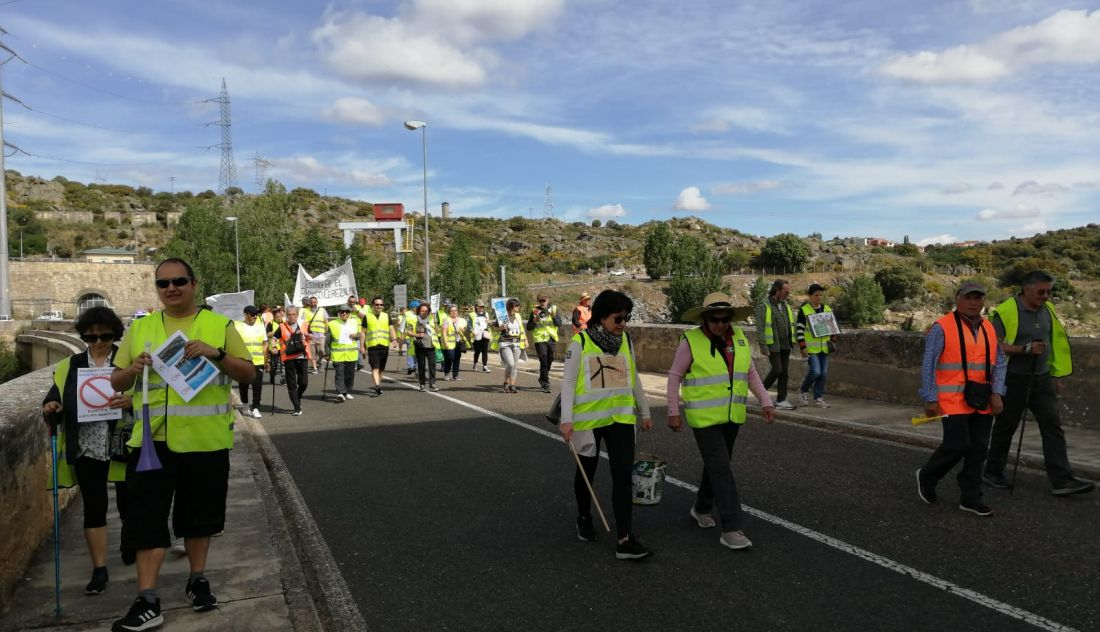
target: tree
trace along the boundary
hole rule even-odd
[[[459,303],[472,304],[481,294],[481,269],[477,261],[473,259],[471,243],[467,237],[458,233],[453,238],[449,249],[444,257],[436,266],[432,282],[433,291]]]
[[[881,287],[874,279],[866,275],[862,275],[857,277],[846,287],[836,308],[839,318],[859,328],[867,325],[881,322],[883,318],[882,314],[885,308],[885,300]]]
[[[297,272],[297,261],[293,244],[301,239],[294,215],[294,208],[284,186],[270,179],[263,194],[252,197],[242,198],[235,208],[238,218],[241,270],[241,289],[254,289],[257,302],[282,304],[284,294],[293,293]],[[334,250],[336,245],[329,242],[325,250]],[[313,275],[325,270],[309,270]]]
[[[921,253],[920,249],[915,245],[906,242],[895,246],[894,251],[898,256],[911,257],[919,257]]]
[[[766,242],[759,256],[759,264],[766,267],[779,268],[791,271],[800,270],[810,258],[810,252],[808,246],[796,235],[792,233],[785,233],[769,238]]]
[[[600,228],[602,224],[600,219],[593,219],[591,223],[591,227],[594,228]]]
[[[656,280],[671,273],[672,260],[673,236],[666,222],[659,222],[647,231],[643,253],[643,262],[648,276],[652,279]]]
[[[720,291],[728,292],[728,285],[722,280],[722,263],[699,238],[692,236],[684,236],[677,240],[672,276],[669,285],[664,291],[678,321],[685,311],[701,304],[707,294]]]
[[[23,256],[46,254],[48,243],[44,227],[34,216],[33,210],[26,208],[17,208],[8,210],[8,248],[13,257],[20,254],[22,244],[22,252]]]
[[[317,275],[340,264],[344,259],[337,260],[342,248],[333,240],[324,235],[317,224],[312,224],[297,239],[293,254],[294,262],[302,265],[310,275]]]
[[[212,294],[236,291],[235,262],[235,248],[232,224],[227,221],[220,200],[207,198],[204,202],[190,206],[182,215],[173,237],[161,251],[165,258],[178,257],[189,263],[195,272],[198,284],[196,293],[202,297]]]
[[[722,260],[726,271],[731,273],[739,271],[748,265],[751,261],[751,257],[747,251],[738,248],[735,248],[724,253]]]
[[[886,301],[892,302],[920,296],[923,291],[923,276],[920,271],[910,265],[895,264],[879,270],[874,274],[874,280],[880,286]]]
[[[762,276],[758,276],[754,281],[750,289],[750,302],[753,307],[762,303],[767,299],[770,288],[770,284],[766,278]]]

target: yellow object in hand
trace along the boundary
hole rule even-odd
[[[948,415],[936,415],[932,416],[920,416],[911,418],[912,425],[918,425],[928,423],[945,419]]]

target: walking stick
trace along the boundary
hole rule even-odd
[[[1028,383],[1028,387],[1025,393],[1021,418],[1020,430],[1012,476],[1011,484],[1009,490],[1010,496],[1013,495],[1022,447],[1022,442],[1031,395],[1034,384],[1034,378],[1036,365],[1038,356],[1033,355],[1032,357]]]
[[[610,533],[610,528],[601,507],[595,492],[585,472],[576,450],[570,440],[563,438],[569,447],[574,458],[578,468],[594,503],[598,514],[606,531]]]
[[[60,616],[62,612],[61,603],[60,557],[60,525],[58,479],[58,458],[57,437],[58,427],[60,420],[58,413],[48,413],[47,418],[50,430],[52,461],[52,492],[54,525],[53,534],[55,579],[55,616]]]

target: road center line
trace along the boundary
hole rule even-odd
[[[743,505],[743,510],[757,518],[789,530],[840,551],[926,584],[1049,632],[1079,632],[1074,628],[1058,623],[1026,610],[1019,608],[888,558],[763,511]],[[453,397],[436,392],[429,394],[499,420],[515,425],[557,441],[562,441],[561,435]],[[665,477],[668,483],[694,493],[698,491],[697,486],[673,477]],[[417,389],[414,385],[388,377],[388,380],[409,389]],[[607,453],[600,453],[605,459]]]

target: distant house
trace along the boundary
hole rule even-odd
[[[892,248],[896,245],[894,242],[883,238],[863,238],[863,245],[871,247],[879,247]]]
[[[136,252],[132,250],[105,247],[86,250],[81,253],[87,262],[92,263],[134,263],[136,259]]]
[[[974,240],[969,241],[959,242],[950,245],[955,247],[962,248],[968,248],[977,246],[981,245],[986,242]]]

